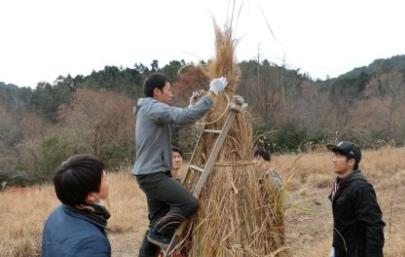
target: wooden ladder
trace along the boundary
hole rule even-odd
[[[193,196],[198,199],[203,188],[206,183],[209,176],[212,170],[213,170],[214,164],[223,145],[230,129],[235,119],[235,117],[240,108],[231,105],[231,107],[225,122],[221,130],[207,129],[207,124],[202,131],[196,146],[193,153],[187,170],[186,175],[183,180],[183,184],[196,172],[200,175],[195,185],[190,185],[191,187]],[[207,160],[204,167],[200,167],[194,164],[196,155],[196,152],[200,145],[202,136],[207,133],[217,135],[215,142]],[[164,257],[170,257],[177,251],[181,241],[183,233],[186,227],[184,221],[177,229],[174,234],[168,247],[165,251],[162,251]]]

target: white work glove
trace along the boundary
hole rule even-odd
[[[223,91],[226,86],[227,86],[228,82],[225,77],[219,77],[221,78],[216,78],[211,81],[209,86],[209,90],[218,95],[219,92]]]
[[[189,106],[195,105],[197,102],[201,97],[202,96],[206,94],[206,91],[204,90],[200,90],[196,91],[193,91],[192,96],[190,98]]]
[[[328,257],[335,257],[335,251],[334,247],[331,247],[331,250]]]

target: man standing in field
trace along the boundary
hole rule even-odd
[[[382,213],[377,201],[375,192],[372,185],[368,182],[359,169],[359,164],[361,160],[361,151],[359,147],[353,143],[348,141],[342,141],[335,145],[331,144],[327,145],[328,150],[332,151],[333,155],[332,159],[334,171],[337,175],[336,181],[333,184],[332,190],[329,197],[332,203],[332,208],[334,224],[333,242],[330,256],[335,257],[383,257],[384,236],[383,231],[384,223],[382,220]]]
[[[210,91],[195,104],[183,109],[171,106],[173,95],[170,82],[163,74],[154,73],[145,81],[144,88],[145,98],[139,99],[137,103],[135,140],[136,146],[136,158],[132,173],[136,176],[137,182],[146,195],[148,206],[149,229],[146,233],[139,251],[139,257],[156,257],[159,247],[164,250],[168,245],[175,230],[180,224],[195,213],[198,207],[198,202],[181,184],[171,178],[172,142],[172,131],[182,126],[196,122],[213,106],[213,100],[219,92],[223,91],[227,84],[226,78],[218,78],[211,81],[209,87]]]

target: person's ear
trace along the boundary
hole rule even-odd
[[[161,91],[160,89],[156,87],[155,89],[154,87],[153,93],[153,97],[158,97],[160,95]]]
[[[97,202],[98,202],[99,198],[97,193],[93,192],[89,193],[88,193],[85,199],[85,201],[91,204],[93,204]]]
[[[351,167],[354,167],[355,163],[355,160],[354,159],[350,159],[349,158],[348,163]]]

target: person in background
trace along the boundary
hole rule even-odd
[[[272,169],[270,164],[271,160],[271,156],[269,151],[268,151],[263,148],[259,148],[255,150],[254,155],[254,163],[255,163],[258,170],[264,173],[264,175],[271,179],[272,183],[277,190],[280,191],[283,185],[283,180],[279,173]]]
[[[72,256],[79,257],[111,257],[111,248],[105,230],[110,215],[108,211],[104,206],[103,201],[107,199],[109,189],[107,176],[104,170],[104,165],[99,159],[90,155],[82,154],[72,156],[61,164],[53,180],[55,191],[58,198],[62,203],[49,216],[46,222],[43,230],[42,245],[42,257],[68,257]]]
[[[366,179],[359,169],[359,165],[362,156],[360,148],[354,143],[347,141],[342,141],[336,144],[328,144],[327,149],[332,152],[332,162],[334,172],[337,176],[333,184],[329,197],[332,203],[333,222],[334,226],[333,233],[333,242],[329,257],[383,257],[384,236],[383,229],[385,225],[382,219],[382,213],[377,200],[373,186]]]
[[[182,151],[178,148],[176,147],[172,147],[172,165],[171,174],[174,179],[180,183],[182,182],[183,172],[182,174],[183,162],[183,155]]]
[[[257,148],[254,153],[254,163],[256,164],[256,168],[262,173],[262,177],[259,180],[259,182],[262,186],[261,191],[267,200],[269,206],[277,207],[272,210],[272,217],[271,221],[274,229],[270,239],[277,243],[277,245],[283,245],[285,241],[284,211],[283,210],[284,202],[284,198],[282,192],[283,184],[283,180],[281,176],[275,171],[270,167],[271,157],[270,152],[262,148]]]

